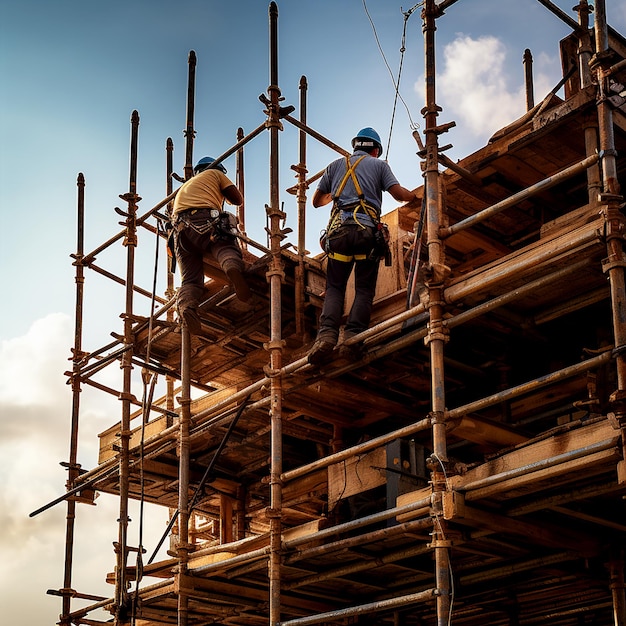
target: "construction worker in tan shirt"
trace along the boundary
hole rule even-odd
[[[177,193],[170,218],[174,229],[174,248],[181,275],[181,285],[178,291],[177,300],[178,311],[184,323],[192,334],[201,334],[201,322],[198,309],[204,290],[203,256],[208,253],[217,261],[235,289],[237,297],[242,301],[247,301],[251,295],[249,288],[243,276],[244,264],[240,247],[236,237],[237,223],[234,215],[223,210],[224,200],[232,205],[240,205],[244,200],[238,189],[226,175],[226,169],[220,164],[213,166],[214,158],[205,156],[194,166],[194,176],[185,182]]]

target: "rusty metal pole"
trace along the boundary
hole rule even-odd
[[[69,459],[67,464],[68,472],[68,478],[66,484],[68,490],[74,488],[74,482],[80,473],[80,466],[77,461],[79,417],[81,385],[80,376],[80,364],[84,355],[82,351],[82,335],[84,291],[84,193],[85,181],[83,173],[79,173],[77,180],[77,246],[73,264],[76,268],[75,277],[76,288],[75,307],[75,323],[74,346],[72,352],[73,367],[71,380],[72,390],[72,408]],[[68,616],[71,609],[73,552],[76,505],[76,500],[70,497],[67,501],[64,577],[62,593],[62,611],[59,622],[61,626],[69,626],[71,622]]]
[[[622,349],[626,344],[626,291],[624,275],[626,260],[624,253],[624,230],[626,226],[623,214],[620,209],[623,201],[617,176],[616,151],[615,146],[612,109],[607,97],[608,87],[608,78],[606,71],[610,65],[610,54],[608,48],[608,36],[604,0],[597,0],[595,7],[595,19],[594,24],[596,48],[595,54],[591,62],[592,70],[596,73],[598,89],[597,105],[602,178],[602,192],[599,203],[606,205],[606,221],[607,257],[603,263],[603,269],[608,276],[611,288],[614,339],[616,347]],[[616,356],[617,388],[611,399],[618,403],[615,408],[617,414],[626,415],[626,363],[624,351],[620,350]]]
[[[624,235],[626,228],[626,222],[622,209],[624,200],[617,177],[617,152],[615,148],[613,112],[608,97],[611,56],[608,43],[608,29],[606,19],[605,0],[597,0],[595,4],[594,36],[596,47],[595,53],[590,63],[591,69],[595,72],[598,91],[597,104],[602,180],[602,192],[600,196],[600,204],[605,206],[607,252],[607,256],[603,261],[603,270],[608,276],[610,285],[617,380],[617,389],[610,395],[611,408],[621,427],[622,437],[622,455],[626,457],[626,283],[625,275],[626,257],[624,250]],[[618,481],[622,484],[626,483],[626,462],[623,458],[617,465]],[[618,607],[615,605],[615,626],[624,626],[624,619],[618,617]]]
[[[137,204],[141,199],[137,194],[137,155],[139,115],[135,109],[131,116],[131,136],[130,159],[129,192],[119,197],[127,202],[126,223],[126,230],[123,242],[127,252],[125,310],[124,319],[124,345],[126,349],[122,357],[121,364],[123,380],[120,398],[122,402],[122,413],[120,433],[119,470],[119,481],[120,501],[118,525],[119,529],[118,541],[116,547],[117,559],[115,601],[115,622],[116,626],[128,623],[128,593],[129,581],[127,575],[128,538],[129,466],[129,447],[131,432],[130,419],[133,397],[131,385],[133,346],[132,320],[133,310],[135,249],[137,244]]]
[[[581,0],[578,6],[573,8],[578,12],[580,27],[578,31],[579,42],[577,51],[580,80],[579,86],[582,90],[592,84],[592,80],[589,63],[592,55],[591,39],[589,33],[589,15],[591,11],[586,0]],[[597,113],[591,113],[583,117],[583,123],[585,143],[585,152],[587,157],[599,153],[598,138],[598,117]],[[589,204],[598,205],[601,191],[601,178],[599,162],[587,168],[587,183]]]
[[[531,110],[534,106],[534,94],[533,71],[533,58],[530,49],[525,49],[523,57],[523,62],[525,73],[525,81],[526,103],[527,111]]]
[[[178,451],[179,463],[178,524],[178,544],[177,548],[178,568],[177,576],[178,590],[177,626],[188,626],[189,610],[189,600],[186,590],[186,586],[189,553],[192,548],[189,541],[189,469],[190,453],[189,432],[191,417],[191,388],[190,359],[191,337],[187,327],[183,324],[181,336],[181,386]]]
[[[437,117],[440,110],[436,103],[435,78],[435,41],[436,19],[440,14],[434,0],[426,0],[422,15],[425,46],[425,59],[426,105],[423,111],[425,122],[425,143],[426,151],[425,176],[427,240],[430,275],[428,281],[429,332],[425,340],[430,347],[433,450],[430,466],[433,490],[433,514],[437,521],[433,529],[433,540],[437,594],[437,626],[448,625],[451,597],[449,551],[446,543],[445,524],[440,508],[441,493],[446,487],[444,468],[447,461],[444,372],[444,345],[447,340],[447,331],[443,323],[444,282],[449,272],[446,267],[443,243],[439,234],[443,222],[442,205],[439,190],[438,147],[438,135],[441,131],[437,126]]]
[[[626,586],[624,573],[625,569],[624,553],[623,549],[617,549],[612,553],[612,557],[609,563],[610,583],[613,601],[614,626],[626,626]]]
[[[241,205],[237,206],[236,213],[240,229],[242,234],[246,235],[245,220],[245,180],[244,157],[243,145],[237,150],[236,157],[236,185],[244,199]],[[244,133],[243,128],[239,127],[237,131],[237,143],[240,143],[244,137]],[[245,248],[247,247],[247,242],[241,241],[241,245]]]
[[[185,180],[189,180],[193,175],[193,147],[195,135],[194,124],[195,79],[196,61],[196,54],[192,49],[188,56],[188,79],[187,102],[187,109],[186,128],[184,133],[186,144],[184,172],[184,176]]]
[[[295,307],[296,333],[304,344],[307,339],[305,332],[304,318],[305,296],[304,280],[305,276],[304,261],[306,253],[306,217],[307,187],[306,179],[307,171],[306,165],[307,149],[307,133],[301,128],[299,134],[299,164],[293,167],[297,174],[298,181],[297,188],[298,226],[297,232],[298,240],[297,246],[298,254],[298,265],[295,272]],[[305,76],[301,76],[299,85],[300,93],[300,122],[306,126],[307,120],[307,80]]]
[[[168,138],[166,142],[166,197],[169,197],[173,191],[173,157],[174,147],[172,138]],[[174,411],[174,397],[175,379],[170,376],[166,376],[166,408],[170,411]],[[175,295],[174,278],[174,273],[172,270],[172,265],[168,259],[166,297],[169,302]],[[170,307],[166,314],[166,320],[170,323],[174,323],[174,307]],[[173,203],[171,200],[167,205],[166,212],[169,218],[173,209]],[[168,426],[172,426],[172,420],[168,416],[167,421]],[[174,253],[168,250],[168,255]]]
[[[266,208],[269,221],[270,245],[272,259],[266,275],[270,285],[270,341],[266,346],[270,358],[269,371],[270,379],[271,464],[270,473],[270,507],[267,513],[270,520],[270,558],[269,562],[270,624],[275,624],[280,621],[281,609],[281,581],[282,485],[281,480],[283,455],[282,448],[282,376],[281,372],[283,343],[281,331],[281,288],[284,277],[284,272],[281,254],[281,242],[284,236],[279,225],[286,217],[279,207],[279,131],[283,128],[280,119],[280,90],[278,86],[278,39],[277,35],[278,9],[275,1],[269,4],[270,52],[270,84],[268,88],[269,102],[267,109],[268,115],[267,125],[270,135],[270,204]]]

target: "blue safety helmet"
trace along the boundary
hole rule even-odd
[[[382,156],[383,150],[380,137],[374,129],[370,127],[367,127],[360,130],[356,136],[352,140],[352,145],[353,149],[364,148],[367,152],[376,146],[379,150],[379,156]]]
[[[209,156],[205,156],[198,161],[194,168],[194,173],[198,174],[197,173],[205,170],[209,168],[209,167],[215,160],[214,158]],[[215,168],[221,170],[225,175],[227,172],[226,168],[221,164],[216,165]]]

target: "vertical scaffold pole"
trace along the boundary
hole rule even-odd
[[[172,138],[166,139],[166,197],[169,197],[173,191],[173,157],[174,147]],[[166,378],[166,406],[169,411],[174,411],[174,391],[175,383],[174,378],[168,375]],[[167,267],[167,280],[166,297],[169,301],[175,294],[174,281],[174,273],[172,270],[172,264],[168,262]],[[171,306],[166,313],[166,318],[169,324],[174,322],[174,310]],[[169,202],[166,211],[169,218],[173,209],[173,202]],[[168,416],[167,421],[168,427],[172,425],[172,418]],[[169,255],[174,253],[168,250]]]
[[[195,83],[196,57],[195,51],[191,50],[188,56],[188,80],[187,103],[187,112],[186,127],[184,133],[186,145],[184,172],[185,180],[189,180],[193,175],[193,147],[195,135],[194,123]]]
[[[131,134],[129,192],[119,197],[127,202],[126,223],[126,231],[123,243],[127,252],[125,312],[124,316],[124,352],[121,363],[123,380],[121,397],[122,405],[122,413],[120,434],[119,475],[120,502],[118,523],[119,531],[118,541],[116,546],[117,560],[115,600],[115,624],[120,626],[128,622],[128,591],[129,581],[127,575],[128,535],[129,473],[129,447],[131,432],[130,419],[133,397],[131,390],[133,332],[132,331],[133,317],[134,272],[135,252],[137,241],[136,224],[137,204],[141,199],[137,194],[137,155],[139,115],[135,109],[131,116]]]
[[[80,364],[83,358],[82,345],[83,308],[84,296],[84,193],[85,181],[83,173],[79,173],[77,180],[77,243],[76,254],[72,255],[74,259],[76,291],[75,304],[75,322],[74,345],[72,352],[72,358],[73,366],[71,384],[72,388],[72,408],[69,459],[67,464],[68,474],[66,486],[68,490],[74,487],[74,483],[80,472],[80,466],[77,462],[80,397],[81,392],[80,369]],[[64,577],[62,593],[62,611],[59,622],[61,626],[68,626],[71,622],[68,616],[71,610],[73,553],[76,504],[76,499],[70,496],[67,500]]]
[[[278,9],[275,2],[271,2],[269,8],[270,44],[270,84],[268,88],[269,101],[267,126],[270,134],[270,202],[266,209],[270,225],[270,247],[272,259],[266,275],[270,286],[270,340],[266,347],[270,357],[269,373],[271,377],[270,392],[271,452],[270,483],[270,507],[267,513],[270,520],[270,558],[269,562],[270,624],[276,624],[280,621],[281,609],[281,587],[280,582],[281,560],[281,535],[282,487],[281,482],[282,464],[282,380],[280,372],[282,366],[281,291],[284,274],[281,252],[281,242],[285,235],[281,231],[280,225],[285,217],[279,206],[279,132],[282,128],[280,120],[280,90],[278,86],[278,72],[277,35]]]
[[[239,227],[242,233],[246,236],[245,217],[245,176],[244,153],[244,149],[243,146],[237,150],[236,157],[236,185],[244,199],[241,205],[237,206],[236,211]],[[236,135],[238,144],[244,137],[244,132],[243,128],[239,127]],[[246,242],[241,241],[240,243],[244,250],[247,246]]]
[[[305,275],[304,266],[304,260],[306,252],[306,214],[307,188],[306,179],[307,169],[306,165],[307,151],[307,133],[303,130],[299,130],[299,164],[294,168],[297,173],[298,182],[297,189],[298,224],[297,235],[298,265],[296,269],[295,292],[295,307],[296,333],[303,343],[306,341],[304,319],[305,294],[304,279]],[[301,76],[299,85],[300,93],[300,121],[304,126],[307,122],[307,80],[305,76]]]
[[[445,488],[445,464],[447,460],[445,410],[444,360],[444,345],[447,339],[447,330],[443,324],[444,304],[444,283],[448,273],[445,263],[444,247],[438,231],[443,223],[442,206],[439,189],[438,152],[438,136],[437,117],[440,110],[436,103],[435,76],[435,41],[436,19],[440,14],[434,0],[426,0],[423,12],[423,29],[425,41],[425,73],[426,105],[423,111],[425,122],[425,145],[426,149],[425,180],[428,258],[430,275],[427,282],[429,297],[429,332],[426,340],[430,348],[432,421],[433,427],[433,455],[430,466],[435,499],[433,506],[438,509],[438,497]],[[445,533],[445,523],[438,511],[434,510],[437,522],[434,526],[433,533],[437,595],[437,626],[444,626],[448,623],[450,608],[450,565]]]
[[[618,388],[613,397],[617,403],[615,411],[621,414],[626,413],[624,402],[626,398],[626,356],[621,348],[626,347],[626,291],[624,277],[624,269],[626,262],[624,251],[624,217],[620,207],[623,201],[617,176],[617,167],[612,108],[608,98],[608,78],[607,70],[610,63],[608,52],[608,35],[604,0],[598,0],[595,5],[595,18],[594,23],[596,50],[591,62],[592,67],[596,74],[599,92],[597,100],[597,105],[602,178],[602,186],[601,203],[607,206],[607,226],[606,235],[608,255],[604,262],[604,270],[608,275],[610,283],[613,312],[613,325],[615,344],[619,350],[616,357],[617,378]]]
[[[189,437],[189,431],[191,415],[190,353],[191,339],[189,331],[183,324],[181,344],[181,387],[178,452],[179,460],[178,529],[178,546],[177,550],[178,564],[177,582],[178,590],[178,626],[188,626],[188,595],[186,591],[186,584],[189,552],[191,548],[189,541],[189,462],[190,458]]]
[[[191,548],[189,541],[189,463],[190,459],[189,438],[189,430],[191,418],[191,382],[190,378],[191,336],[187,326],[183,323],[181,335],[181,391],[179,421],[179,438],[178,445],[179,467],[178,520],[178,546],[177,550],[178,566],[177,580],[178,594],[177,626],[187,626],[189,599],[186,590],[188,559]],[[184,168],[185,180],[189,180],[193,175],[193,144],[195,136],[194,124],[196,55],[193,50],[189,52],[188,65],[187,115],[185,137],[186,141],[185,164]]]
[[[595,54],[590,63],[592,69],[596,74],[598,89],[597,106],[602,179],[602,192],[600,196],[600,203],[606,206],[606,219],[605,234],[607,245],[607,257],[603,261],[603,270],[609,278],[611,298],[614,341],[616,349],[617,388],[611,395],[611,407],[620,424],[622,433],[622,454],[626,457],[626,284],[625,276],[626,258],[624,251],[624,233],[626,229],[626,221],[621,209],[624,201],[617,175],[617,154],[614,135],[614,121],[612,107],[608,99],[611,56],[609,51],[608,28],[606,18],[605,0],[597,0],[595,4],[594,36],[596,47]],[[626,626],[626,613],[622,578],[622,590],[612,584],[615,626]],[[618,481],[622,484],[626,483],[626,460],[622,459],[618,464]]]

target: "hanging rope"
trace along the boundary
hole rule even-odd
[[[397,79],[394,78],[393,73],[387,61],[379,39],[375,25],[366,5],[366,0],[362,0],[365,12],[370,22],[377,45],[386,66],[390,75],[395,92],[387,146],[385,155],[389,154],[390,147],[398,99],[400,99],[406,110],[410,123],[411,130],[414,131],[419,128],[419,124],[413,121],[409,108],[405,101],[402,97],[399,90],[403,66],[404,54],[406,50],[406,31],[408,20],[417,7],[422,5],[423,2],[418,3],[406,12],[403,12],[404,19],[402,36],[400,50],[401,53]]]

